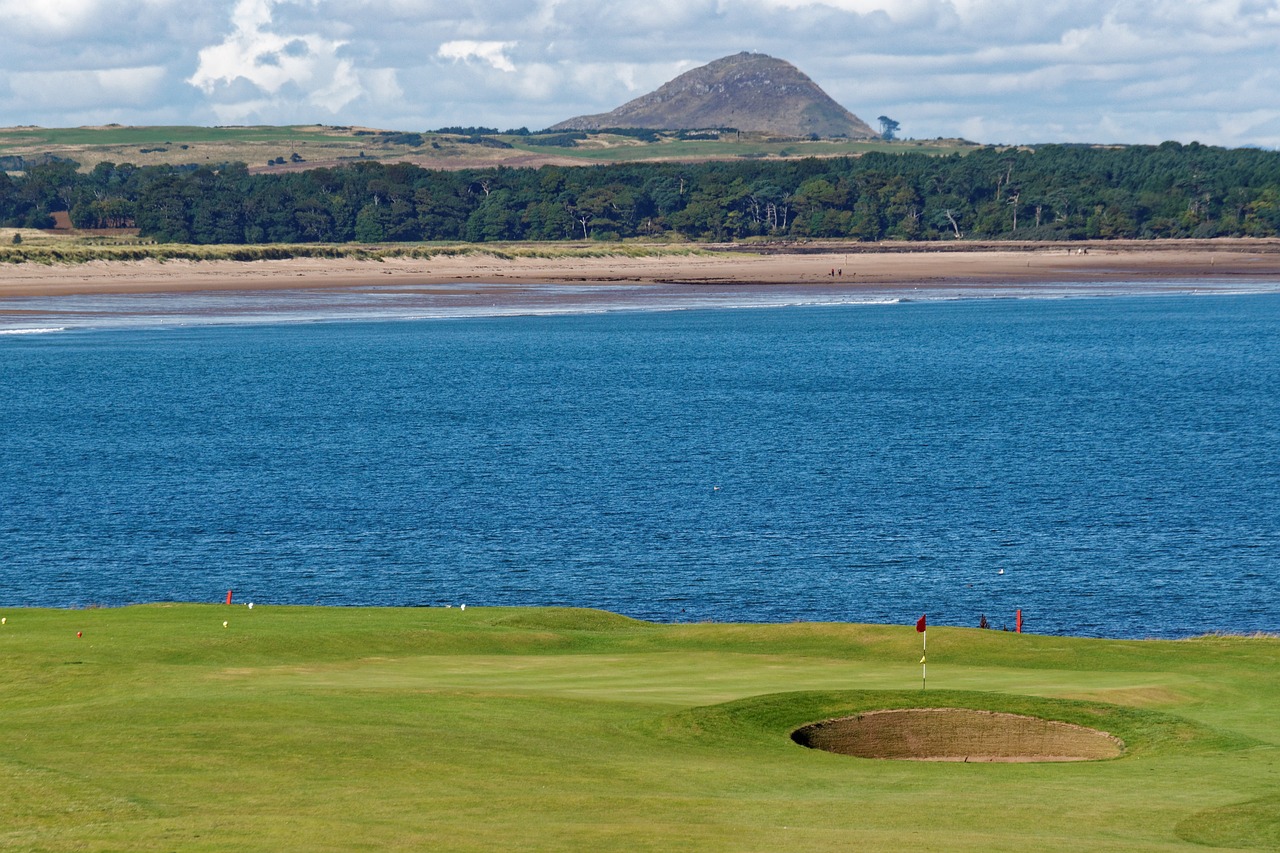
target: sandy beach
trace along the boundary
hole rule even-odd
[[[721,288],[783,286],[846,292],[851,295],[942,288],[978,296],[1015,286],[1035,290],[1039,285],[1078,283],[1104,289],[1109,284],[1146,283],[1171,291],[1197,290],[1206,279],[1239,284],[1242,289],[1272,289],[1280,277],[1280,241],[1221,240],[1039,245],[959,246],[952,244],[852,244],[845,246],[716,247],[700,254],[624,257],[501,258],[485,254],[377,261],[318,259],[240,262],[235,261],[93,262],[75,265],[16,264],[0,267],[0,313],[6,312],[5,300],[37,297],[315,289],[365,289],[378,286],[417,287],[427,293],[437,286],[458,297],[473,284],[487,296],[520,294],[526,286],[575,285],[578,292],[593,285],[651,285],[705,292]]]

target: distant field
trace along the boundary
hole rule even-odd
[[[497,134],[490,138],[511,148],[491,147],[459,135],[420,132],[421,145],[395,141],[399,134],[356,128],[316,126],[274,127],[139,127],[107,126],[98,128],[0,128],[0,157],[53,155],[78,161],[86,171],[101,162],[132,163],[139,165],[245,163],[257,171],[286,171],[334,165],[353,160],[403,161],[434,168],[541,165],[548,163],[729,160],[737,158],[846,156],[872,151],[944,154],[973,149],[973,145],[956,140],[886,142],[833,140],[770,140],[756,133],[713,140],[686,140],[666,133],[658,141],[645,143],[629,137],[597,133],[574,148],[531,144],[528,136]]]
[[[239,605],[162,605],[69,611],[0,609],[0,848],[28,850],[735,850],[1157,851],[1280,848],[1280,728],[1277,724],[1279,639],[1210,637],[1181,641],[1104,641],[939,627],[930,629],[928,691],[920,690],[920,640],[912,626],[651,624],[597,611],[504,608],[396,609],[271,607]],[[880,709],[930,706],[1011,712],[1108,730],[1126,745],[1120,758],[1072,763],[945,763],[859,759],[798,747],[789,734],[803,724]]]
[[[23,128],[0,129],[0,145],[40,145],[56,147],[69,146],[176,145],[184,143],[231,144],[251,142],[285,142],[302,135],[333,139],[347,139],[351,134],[329,133],[317,128],[283,127],[232,127],[156,126],[140,127],[107,126],[94,128],[67,128],[63,129]]]
[[[41,128],[0,128],[0,156],[36,156],[48,154],[78,161],[86,171],[100,162],[131,163],[139,165],[245,163],[252,167],[266,168],[269,161],[282,157],[291,167],[293,154],[303,158],[304,162],[322,162],[332,165],[340,159],[360,159],[361,153],[375,157],[392,150],[405,151],[405,146],[389,145],[370,135],[358,135],[354,129],[316,126],[287,127],[124,127],[109,126],[98,128],[45,129]]]

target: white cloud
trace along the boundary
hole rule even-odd
[[[516,67],[506,55],[506,51],[516,46],[518,42],[459,40],[442,43],[437,52],[438,57],[457,62],[475,60],[485,63],[497,70],[505,72],[516,72]]]
[[[980,141],[1189,141],[1280,146],[1275,45],[1280,43],[1280,0],[894,0],[468,0],[137,0],[129,4],[99,0],[0,0],[0,19],[8,24],[0,60],[0,124],[64,124],[84,118],[189,123],[322,121],[413,129],[455,124],[543,127],[573,115],[607,111],[697,65],[743,50],[764,52],[794,63],[841,103],[864,118],[891,114],[911,136],[965,135]]]
[[[8,75],[9,89],[25,101],[46,108],[55,103],[59,109],[80,110],[105,102],[134,107],[146,106],[163,82],[166,72],[163,67],[141,67],[83,71],[79,70],[28,72],[16,72]]]
[[[203,48],[198,52],[198,67],[187,82],[214,98],[248,90],[243,84],[248,83],[260,96],[240,96],[216,103],[214,109],[220,116],[239,120],[263,111],[278,101],[300,101],[334,114],[365,92],[351,60],[339,56],[344,42],[313,33],[278,33],[273,26],[273,9],[280,0],[238,0],[232,14],[234,29],[221,43]]]
[[[26,0],[0,0],[0,20],[4,20],[11,37],[17,32],[28,30],[57,35],[66,35],[82,30],[89,23],[96,12],[106,5],[100,0],[66,0],[62,2],[30,2]]]
[[[863,16],[879,14],[898,22],[918,21],[938,11],[940,7],[954,7],[953,3],[940,3],[935,0],[868,0],[763,0],[764,5],[787,10],[796,10],[816,7],[851,13]]]
[[[362,89],[376,102],[385,103],[398,100],[404,98],[404,92],[400,85],[396,69],[392,68],[374,68],[360,71],[360,77]]]

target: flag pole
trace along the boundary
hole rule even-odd
[[[927,654],[927,622],[926,615],[922,615],[916,624],[916,629],[922,636],[922,656],[921,660],[922,670],[922,691],[926,690],[927,678],[927,666],[926,662]]]
[[[927,630],[921,632],[922,634],[922,656],[921,660],[922,670],[922,691],[926,690],[927,672],[927,665],[926,661],[927,655]]]

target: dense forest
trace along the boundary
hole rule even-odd
[[[1280,235],[1280,152],[1167,143],[1156,146],[1101,147],[1052,144],[1035,148],[987,148],[943,157],[874,153],[848,158],[679,163],[654,162],[603,166],[437,171],[409,165],[368,162],[279,174],[250,174],[246,167],[141,167],[104,163],[84,174],[69,160],[44,163],[16,176],[0,173],[0,224],[47,228],[51,213],[65,209],[79,228],[135,227],[156,241],[208,244],[462,240],[468,241],[663,238],[724,241],[749,237],[945,240],[964,239],[1101,239]]]

